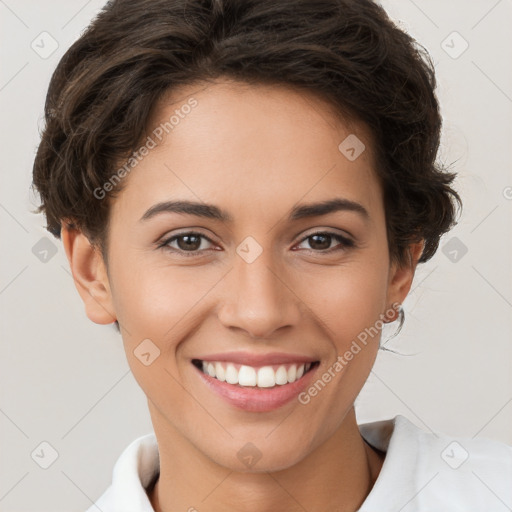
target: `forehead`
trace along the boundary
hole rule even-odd
[[[163,95],[153,107],[146,128],[148,133],[168,124],[163,137],[174,132],[173,143],[179,143],[178,132],[196,147],[200,147],[201,137],[215,138],[225,136],[232,137],[236,128],[236,141],[240,142],[244,137],[257,135],[259,141],[272,140],[278,145],[280,141],[297,143],[310,141],[318,147],[317,139],[328,137],[323,143],[338,146],[340,137],[345,137],[350,134],[357,134],[366,144],[366,155],[367,159],[373,151],[373,134],[364,123],[349,119],[318,93],[288,84],[250,84],[226,78],[220,78],[215,80],[179,87]],[[184,124],[192,125],[190,132],[185,129]],[[188,107],[193,98],[195,105],[192,109]],[[262,150],[271,149],[266,145]]]
[[[285,86],[256,85],[223,80],[212,83],[182,87],[164,96],[154,107],[146,127],[147,134],[156,144],[125,179],[121,199],[139,209],[161,200],[179,197],[212,202],[229,200],[232,207],[247,211],[247,215],[254,215],[254,209],[248,211],[247,204],[258,203],[262,212],[277,206],[290,208],[299,201],[309,202],[335,195],[365,203],[368,209],[380,203],[380,190],[373,166],[373,146],[371,134],[363,123],[343,121],[328,102],[313,94]]]

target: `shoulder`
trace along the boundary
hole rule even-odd
[[[388,499],[403,512],[445,510],[471,512],[483,511],[504,512],[512,510],[512,447],[502,442],[485,438],[453,436],[420,428],[401,414],[392,419],[360,425],[361,435],[372,445],[386,452],[386,457],[378,478],[361,512],[369,512],[379,508],[373,508],[374,500]]]

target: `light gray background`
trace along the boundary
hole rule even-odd
[[[102,6],[104,0],[0,0],[0,91],[1,125],[0,224],[2,233],[0,283],[1,338],[0,397],[0,510],[4,512],[83,511],[110,485],[113,466],[122,450],[135,438],[152,430],[145,397],[130,373],[120,339],[113,326],[97,326],[88,320],[73,283],[62,245],[43,229],[44,219],[31,213],[39,202],[30,192],[31,173],[47,86],[58,60]],[[458,226],[441,241],[442,248],[431,261],[419,267],[410,297],[405,301],[406,323],[400,335],[388,343],[389,347],[412,356],[399,356],[381,351],[372,373],[356,403],[359,423],[403,415],[425,430],[441,431],[458,436],[481,436],[512,444],[512,281],[511,277],[512,231],[512,73],[511,0],[477,0],[387,0],[382,3],[392,17],[428,49],[436,64],[444,123],[444,132],[440,157],[460,174],[456,185],[466,206]],[[47,469],[42,469],[30,456],[46,440],[58,453],[58,459]],[[469,48],[456,59],[442,48],[442,43],[455,30],[469,43]],[[33,50],[30,43],[42,45],[40,33],[46,31],[59,43],[56,52],[44,59]],[[51,240],[57,254],[48,253],[45,261],[37,245],[44,236]],[[452,53],[461,48],[461,41],[450,36],[447,41]],[[52,42],[45,39],[46,51]]]

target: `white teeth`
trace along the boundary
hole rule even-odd
[[[242,365],[240,368],[238,378],[238,384],[242,386],[256,386],[257,377],[255,369],[249,366]]]
[[[210,362],[202,361],[202,366],[203,372],[212,377],[230,384],[238,384],[242,386],[250,387],[271,388],[277,385],[284,385],[294,382],[302,377],[311,367],[313,363],[301,364],[292,364],[287,367],[284,365],[279,366],[275,371],[273,366],[264,366],[257,369],[246,365],[241,365],[238,370],[233,363]]]
[[[285,367],[284,366],[280,366],[276,372],[275,375],[275,380],[276,384],[281,385],[287,384],[288,382],[287,371]]]
[[[295,381],[296,380],[296,376],[297,370],[296,365],[291,365],[287,372],[287,378],[289,383],[291,383]]]
[[[257,373],[257,387],[272,387],[276,385],[275,378],[275,372],[271,366],[260,367]]]
[[[225,379],[226,377],[226,382],[230,384],[238,384],[238,372],[234,366],[233,364],[228,364],[226,370]]]
[[[221,381],[225,381],[225,372],[224,367],[220,364],[222,363],[217,362],[216,364],[215,362],[215,375],[214,375],[217,379]]]

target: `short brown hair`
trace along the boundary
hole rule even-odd
[[[152,108],[162,95],[178,87],[224,76],[250,84],[286,84],[313,92],[325,99],[346,119],[354,119],[365,123],[373,135],[378,175],[383,188],[390,256],[394,261],[405,262],[408,244],[422,239],[426,241],[420,262],[429,260],[438,248],[440,237],[455,224],[455,203],[462,207],[459,195],[450,187],[455,175],[436,161],[442,122],[435,92],[436,82],[433,64],[427,51],[391,21],[381,6],[370,0],[115,0],[109,2],[62,58],[51,79],[45,106],[45,125],[33,168],[33,183],[42,199],[38,211],[45,213],[48,231],[60,238],[61,221],[70,221],[105,252],[110,200],[119,190],[118,186],[102,202],[92,193],[111,177],[116,165],[136,149],[145,135],[145,126]]]

